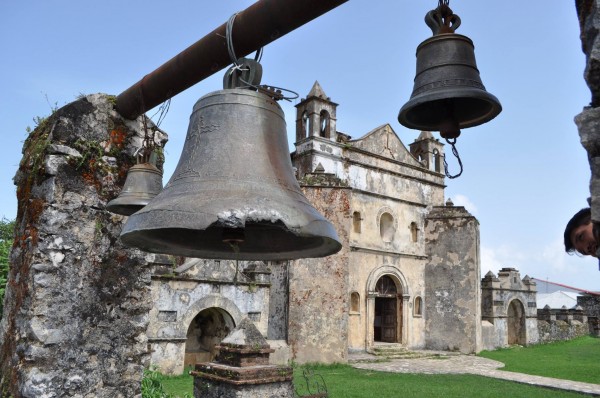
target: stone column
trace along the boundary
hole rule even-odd
[[[426,319],[426,349],[458,351],[465,353],[475,353],[481,350],[481,327],[479,233],[479,222],[461,206],[452,206],[450,201],[447,206],[435,206],[426,218],[425,229],[425,245],[429,259],[425,269],[425,296],[424,300]]]
[[[105,211],[105,204],[119,193],[129,168],[134,162],[133,151],[140,146],[144,135],[141,120],[131,121],[121,118],[114,109],[115,98],[98,94],[81,98],[63,107],[41,122],[24,143],[23,157],[14,180],[17,186],[18,208],[14,244],[10,259],[10,270],[4,307],[5,311],[0,327],[0,396],[27,397],[139,397],[142,372],[148,361],[146,332],[150,307],[150,268],[143,266],[154,257],[123,246],[118,238],[125,218]]]
[[[291,347],[292,359],[298,363],[317,362],[346,362],[348,352],[348,309],[349,293],[348,260],[349,256],[348,233],[351,217],[348,206],[351,201],[351,190],[344,187],[307,186],[300,181],[303,191],[310,203],[335,226],[343,246],[340,252],[324,258],[302,259],[291,262],[290,267],[288,343]],[[321,179],[321,184],[327,183]]]

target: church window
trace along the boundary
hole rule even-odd
[[[324,110],[320,112],[320,136],[326,138],[331,138],[330,135],[330,117],[328,112]]]
[[[304,133],[304,138],[306,138],[310,136],[309,121],[309,117],[307,112],[305,110],[302,115],[302,129]]]
[[[351,301],[350,299],[351,306],[350,311],[356,313],[360,312],[360,296],[358,292],[352,292],[351,295]]]
[[[355,233],[360,233],[361,231],[361,223],[362,219],[361,217],[361,213],[357,211],[356,211],[354,212],[353,213],[353,229]]]
[[[394,217],[390,213],[386,212],[380,216],[380,235],[384,242],[392,242],[395,232]]]
[[[418,230],[419,230],[416,223],[415,222],[411,222],[410,227],[411,232],[412,242],[417,242],[418,238]]]
[[[434,168],[436,172],[441,173],[441,165],[440,160],[441,162],[441,156],[438,150],[434,148],[433,153]]]
[[[395,296],[397,292],[396,285],[393,280],[390,276],[384,275],[377,282],[375,290],[378,296]]]
[[[413,312],[414,316],[422,316],[422,299],[420,296],[416,296],[414,300],[414,305]]]

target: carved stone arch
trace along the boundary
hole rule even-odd
[[[219,308],[226,311],[232,318],[235,324],[238,325],[244,316],[237,306],[234,302],[222,296],[212,294],[214,295],[208,295],[198,300],[190,306],[182,318],[183,331],[186,332],[194,318],[202,311],[209,308]]]
[[[403,296],[410,296],[408,283],[407,283],[406,279],[400,270],[396,267],[389,265],[385,265],[372,270],[368,277],[367,282],[367,292],[371,292],[375,291],[377,283],[381,277],[386,275],[391,277],[395,282],[397,287],[398,292],[401,292]]]
[[[365,334],[366,338],[365,344],[368,349],[374,346],[375,342],[389,342],[400,343],[406,345],[408,344],[409,317],[409,309],[410,290],[406,278],[398,268],[390,265],[385,265],[372,270],[367,278],[366,322],[365,324],[367,329]],[[396,294],[392,295],[382,295],[377,292],[377,282],[384,277],[391,279],[396,286]],[[393,331],[395,338],[391,339],[387,338],[386,334],[389,324],[385,319],[389,316],[388,310],[395,311],[395,330]]]
[[[195,302],[188,310],[183,317],[182,322],[185,329],[185,349],[183,361],[184,367],[189,366],[193,366],[199,362],[212,362],[218,353],[217,347],[220,343],[241,321],[243,314],[231,300],[217,295],[209,295]]]
[[[525,307],[519,298],[512,297],[508,302],[507,311],[507,341],[509,345],[526,345],[527,341],[526,336],[526,318]]]

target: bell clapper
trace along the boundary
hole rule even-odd
[[[240,253],[239,244],[244,243],[244,234],[243,229],[225,229],[223,233],[223,242],[228,243],[232,250],[235,254],[235,259],[236,265],[234,277],[233,282],[234,285],[237,285],[237,279],[239,271],[239,251]]]

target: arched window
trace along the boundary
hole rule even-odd
[[[418,228],[416,223],[415,222],[411,222],[410,227],[411,232],[412,242],[417,242],[418,238]]]
[[[310,136],[310,123],[308,114],[305,110],[302,115],[302,129],[304,133],[304,138],[306,138]]]
[[[397,290],[396,285],[393,280],[390,276],[384,275],[377,282],[375,290],[378,296],[394,296],[397,294]]]
[[[416,296],[418,297],[415,297],[414,302],[413,312],[414,316],[422,316],[422,299],[420,296]]]
[[[441,162],[440,164],[441,157],[439,152],[436,148],[435,150],[434,148],[433,153],[434,168],[436,172],[441,173]]]
[[[353,213],[353,231],[356,233],[360,233],[361,231],[361,222],[362,220],[360,212],[356,211],[354,212]]]
[[[323,109],[320,113],[320,136],[326,138],[331,138],[330,135],[330,116],[328,112],[324,110]]]
[[[390,213],[386,212],[381,215],[379,223],[380,229],[380,233],[381,237],[384,242],[392,242],[395,232],[394,217]]]
[[[358,292],[352,292],[351,294],[350,301],[351,305],[350,307],[350,311],[356,313],[360,312],[360,296]]]

